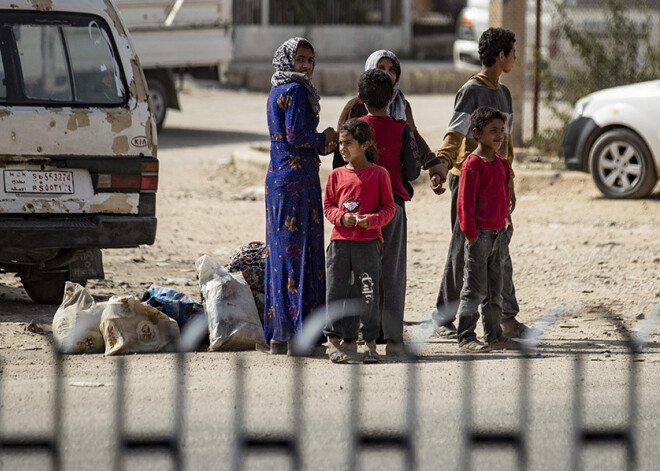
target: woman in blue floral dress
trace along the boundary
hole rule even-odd
[[[266,253],[264,335],[270,346],[270,354],[287,354],[287,344],[301,329],[306,316],[325,301],[325,260],[324,253],[322,196],[319,177],[320,153],[326,154],[334,150],[338,136],[334,129],[328,128],[322,133],[315,132],[319,121],[319,94],[310,79],[314,68],[314,49],[308,41],[302,38],[291,38],[279,47],[274,56],[273,65],[276,70],[271,79],[272,86],[267,105],[268,124],[271,140],[270,163],[266,177]]]

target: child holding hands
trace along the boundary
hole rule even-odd
[[[363,362],[376,364],[379,360],[376,350],[376,343],[380,330],[379,301],[379,282],[381,275],[381,256],[383,239],[381,229],[394,217],[395,209],[389,174],[384,168],[374,164],[377,153],[372,143],[371,128],[367,122],[352,118],[341,126],[339,137],[339,151],[347,165],[335,169],[329,175],[325,191],[324,214],[334,226],[326,253],[327,266],[326,283],[326,303],[330,308],[333,302],[347,299],[351,288],[347,282],[352,272],[360,293],[362,336],[365,342]],[[343,363],[349,360],[348,349],[353,350],[358,334],[359,323],[355,322],[342,322],[343,316],[328,316],[324,333],[328,338],[328,355],[332,362]],[[345,352],[344,345],[350,345]]]
[[[358,97],[367,110],[367,115],[360,118],[370,124],[373,135],[373,141],[378,153],[378,165],[384,167],[389,174],[395,205],[395,211],[391,221],[383,228],[384,250],[382,258],[382,269],[381,286],[382,290],[381,317],[383,337],[386,342],[386,354],[392,356],[404,355],[403,325],[405,305],[407,247],[407,221],[405,204],[413,195],[412,181],[419,176],[421,168],[419,153],[412,128],[404,121],[395,119],[388,115],[388,108],[395,94],[391,78],[385,71],[378,69],[369,69],[361,75],[358,85]]]
[[[505,158],[496,152],[504,140],[506,116],[498,110],[488,107],[479,107],[471,115],[472,132],[479,145],[462,164],[458,187],[457,214],[460,226],[466,237],[464,281],[460,296],[457,334],[460,350],[470,352],[485,352],[505,345],[507,338],[503,336],[500,324],[502,313],[502,297],[503,265],[509,238],[507,231],[510,204],[509,185],[511,176],[509,164]],[[476,339],[475,328],[479,316],[478,309],[482,305],[482,320],[486,345]]]

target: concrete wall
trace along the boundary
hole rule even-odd
[[[358,26],[342,25],[322,25],[306,27],[302,26],[277,26],[239,25],[234,27],[234,60],[239,62],[262,61],[271,61],[276,48],[289,38],[297,36],[305,37],[313,44],[318,61],[342,61],[365,60],[372,51],[379,49],[389,49],[401,56],[409,54],[411,47],[411,34],[408,27],[398,25],[388,26],[378,26],[362,25]]]
[[[271,64],[273,55],[278,46],[291,37],[300,36],[307,38],[314,45],[317,63],[313,80],[320,92],[327,95],[351,95],[356,93],[358,76],[363,72],[365,59],[376,49],[390,49],[401,58],[411,55],[413,44],[409,17],[401,18],[402,25],[383,26],[375,25],[320,25],[310,26],[238,25],[234,27],[234,58],[225,73],[223,82],[227,87],[268,92],[273,71]],[[402,79],[406,93],[455,93],[468,77],[469,73],[455,71],[449,62],[440,66],[436,63],[404,63]]]
[[[402,66],[402,74],[401,81],[405,94],[449,93],[454,94],[472,73],[455,70],[452,64],[447,62],[433,62],[403,61]],[[357,93],[357,85],[358,79],[364,69],[364,58],[348,62],[338,62],[319,60],[314,72],[313,81],[315,85],[323,95],[353,95]],[[258,62],[233,62],[225,73],[224,85],[230,88],[266,92],[270,90],[270,79],[273,73],[269,58]]]

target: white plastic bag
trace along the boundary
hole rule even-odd
[[[195,262],[205,311],[207,317],[210,343],[209,350],[225,350],[254,349],[257,343],[264,344],[263,329],[250,288],[240,273],[230,273],[220,264],[207,255],[203,255]]]
[[[104,342],[100,328],[101,316],[105,303],[97,304],[87,290],[78,283],[66,281],[64,296],[60,306],[53,317],[52,325],[53,335],[59,350],[63,353],[101,353],[104,349]]]
[[[180,337],[178,323],[153,307],[143,304],[136,298],[132,296],[112,296],[108,302],[101,317],[101,329],[105,343],[105,356],[112,355],[134,353],[176,352]]]

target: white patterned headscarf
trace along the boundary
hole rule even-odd
[[[310,42],[304,38],[298,37],[287,39],[276,51],[273,58],[272,65],[276,70],[271,79],[272,86],[277,86],[293,82],[299,83],[305,87],[309,103],[313,111],[318,114],[320,110],[320,97],[317,90],[309,78],[305,74],[294,71],[294,62],[297,49],[301,46],[314,50]]]
[[[393,61],[395,65],[396,77],[394,84],[395,95],[388,109],[388,115],[393,118],[399,120],[406,120],[406,100],[404,95],[398,88],[398,86],[401,74],[401,68],[400,63],[396,55],[392,52],[388,50],[377,50],[368,57],[365,63],[365,71],[368,70],[377,68],[378,62],[383,58],[387,58]]]

